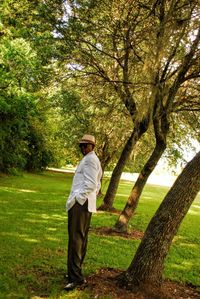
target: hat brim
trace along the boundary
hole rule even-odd
[[[79,144],[90,144],[95,145],[95,143],[93,141],[84,139],[81,139],[79,142]]]

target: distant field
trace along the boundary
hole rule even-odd
[[[147,183],[153,185],[165,186],[169,187],[172,186],[177,177],[177,176],[165,174],[157,175],[159,174],[152,173],[149,178],[148,177]],[[123,172],[121,176],[122,181],[123,180],[132,182],[136,180],[139,174],[137,173],[133,173]],[[75,167],[69,167],[68,165],[68,168],[61,168],[63,169],[55,168],[49,168],[50,171],[68,173],[74,173],[75,169]],[[107,171],[103,173],[106,177],[110,178],[112,173],[111,171]]]
[[[65,210],[65,202],[70,190],[72,179],[72,174],[46,172],[40,175],[32,174],[26,174],[16,177],[0,177],[0,260],[0,298],[20,299],[31,298],[90,298],[86,291],[80,291],[77,297],[77,290],[67,295],[62,289],[65,283],[64,276],[66,269],[67,245],[67,216]],[[173,280],[194,285],[200,287],[200,196],[198,195],[183,222],[175,238],[166,262],[164,276]],[[129,240],[121,237],[107,236],[100,236],[91,231],[89,237],[88,250],[84,265],[84,273],[87,277],[101,267],[110,267],[122,269],[126,269],[129,265],[139,244],[139,240]],[[144,231],[152,216],[167,192],[169,187],[160,187],[153,185],[147,185],[143,193],[135,215],[130,222],[130,229]],[[103,212],[92,215],[92,228],[107,226],[113,227],[118,215]],[[117,209],[123,208],[133,183],[121,180],[115,203]],[[104,194],[108,185],[108,179],[104,179],[102,190]],[[102,199],[98,199],[99,206]]]

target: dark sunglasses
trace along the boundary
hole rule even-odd
[[[87,144],[83,143],[79,144],[80,149],[81,147],[86,148],[87,148],[87,145],[89,144]]]

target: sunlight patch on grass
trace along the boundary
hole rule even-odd
[[[39,243],[40,241],[36,239],[32,238],[31,238],[26,234],[20,234],[16,232],[17,233],[11,232],[13,233],[9,232],[1,232],[2,237],[3,236],[6,236],[13,237],[17,239],[21,239],[28,242],[35,243]]]
[[[51,214],[51,219],[52,217],[56,220],[65,220],[66,219],[66,215],[61,216],[63,215],[54,214],[52,216]]]
[[[27,238],[23,238],[23,240],[31,243],[38,243],[41,242],[35,239]]]
[[[187,243],[180,243],[179,246],[183,246],[188,248],[197,249],[198,249],[198,245],[197,244]]]
[[[1,187],[1,189],[7,192],[9,192],[16,193],[14,192],[21,193],[37,193],[37,191],[35,190],[23,189],[19,189],[11,187]]]
[[[51,215],[47,214],[41,214],[41,218],[47,220],[48,220],[52,219],[61,221],[65,220],[66,216],[62,215],[64,216],[56,214]]]
[[[116,196],[125,197],[127,198],[127,195],[125,194],[117,193]]]
[[[59,298],[62,299],[77,299],[81,298],[82,299],[91,299],[91,296],[86,292],[83,293],[83,292],[84,291],[75,290],[68,292],[64,291],[60,296]]]
[[[49,297],[42,297],[38,296],[29,297],[32,299],[47,299]]]
[[[200,211],[195,211],[191,209],[187,212],[189,213],[187,214],[196,215],[200,214]]]
[[[33,190],[22,189],[18,189],[18,191],[22,192],[31,193],[37,193],[37,191]]]
[[[46,229],[49,231],[57,231],[57,228],[51,228],[53,227]]]
[[[58,238],[52,237],[46,237],[46,239],[50,241],[59,242],[60,240]]]
[[[48,220],[51,219],[51,216],[47,214],[41,214],[41,218],[44,219]]]
[[[175,235],[172,242],[175,243],[175,242],[180,240],[183,239],[181,240],[185,239],[183,236],[179,235]]]
[[[126,184],[131,186],[133,183],[133,181],[129,180],[131,181],[125,180],[122,179],[120,182],[120,185]]]
[[[171,265],[171,269],[172,268],[180,270],[187,270],[184,268],[186,268],[184,264],[183,263],[181,264],[175,264]]]
[[[195,208],[200,209],[200,205],[193,205],[192,208]]]
[[[23,220],[30,223],[34,223],[34,224],[38,223],[39,224],[48,223],[48,219],[44,220],[45,219],[41,220],[31,219],[26,218]]]
[[[191,268],[193,265],[193,263],[188,261],[189,260],[186,260],[182,262],[182,266],[183,265],[187,268]]]

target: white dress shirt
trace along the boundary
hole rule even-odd
[[[66,209],[67,211],[74,205],[76,201],[80,204],[83,205],[88,198],[88,212],[96,212],[96,197],[100,189],[101,185],[100,181],[102,175],[102,171],[100,162],[94,151],[92,151],[85,155],[79,164],[74,175],[71,191],[66,204]]]

